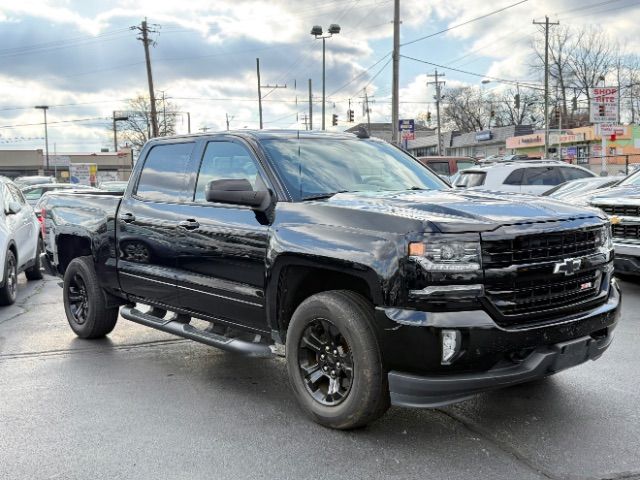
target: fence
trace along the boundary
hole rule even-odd
[[[605,176],[626,176],[640,169],[640,154],[624,154],[622,155],[609,155],[604,157],[598,156],[584,157],[580,157],[569,159],[563,159],[563,160],[589,169],[597,174]]]

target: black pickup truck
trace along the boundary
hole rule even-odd
[[[459,401],[483,391],[537,379],[599,357],[609,346],[618,317],[620,293],[613,277],[613,254],[610,224],[600,210],[575,207],[539,197],[453,190],[414,158],[388,143],[369,138],[364,130],[357,135],[285,131],[244,131],[154,139],[143,148],[124,195],[48,193],[40,203],[48,265],[63,277],[64,304],[70,326],[81,338],[101,338],[115,327],[117,316],[216,347],[253,356],[285,355],[292,390],[305,411],[320,424],[342,429],[362,426],[382,415],[389,405],[432,407]]]

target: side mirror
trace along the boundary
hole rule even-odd
[[[205,194],[207,201],[228,204],[248,206],[254,210],[263,212],[267,210],[271,204],[272,200],[271,195],[269,191],[254,191],[249,181],[245,179],[222,179],[209,182],[206,187]]]
[[[10,201],[7,206],[6,213],[7,214],[15,214],[19,213],[22,209],[22,205],[19,203],[14,201]]]

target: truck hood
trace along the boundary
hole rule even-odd
[[[502,226],[594,217],[598,217],[602,215],[598,210],[586,207],[578,207],[548,198],[504,192],[456,190],[421,190],[397,192],[359,192],[338,194],[323,202],[330,206],[361,211],[369,211],[432,223],[440,232],[482,231],[490,231]]]
[[[622,205],[625,200],[629,200],[640,201],[640,186],[636,185],[627,185],[614,187],[598,192],[594,192],[588,199],[588,201],[594,204],[598,204],[600,200],[610,203],[610,201],[619,199]]]

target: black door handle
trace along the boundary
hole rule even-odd
[[[130,223],[134,221],[135,220],[135,216],[131,213],[129,212],[128,212],[121,214],[121,216],[120,217],[122,221],[126,223]]]
[[[188,230],[194,230],[199,228],[200,226],[199,222],[193,219],[189,219],[179,222],[178,225],[179,227]]]

